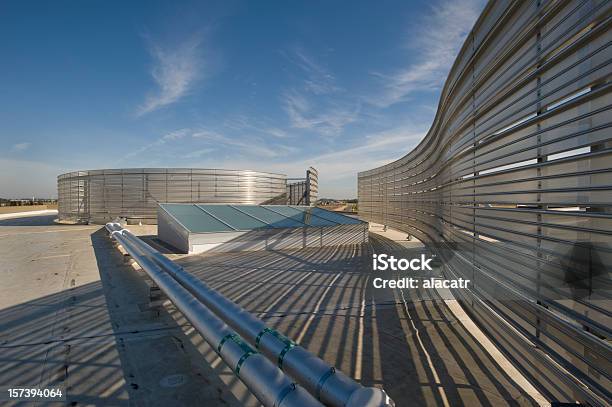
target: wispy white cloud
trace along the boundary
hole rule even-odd
[[[214,152],[216,150],[213,148],[203,148],[205,149],[200,149],[189,152],[184,155],[184,158],[188,159],[201,158]]]
[[[396,103],[404,101],[414,92],[441,88],[452,65],[462,45],[483,8],[485,0],[444,0],[431,6],[431,14],[426,18],[410,32],[408,47],[416,56],[415,61],[404,68],[391,73],[372,73],[381,81],[383,89],[381,93],[367,100],[378,107],[387,107]]]
[[[260,118],[250,117],[243,115],[235,115],[223,121],[223,128],[241,133],[255,133],[265,137],[270,136],[280,139],[284,139],[293,137],[293,135],[286,131],[273,125],[269,121]]]
[[[345,126],[356,121],[359,114],[359,105],[347,106],[339,102],[327,100],[323,109],[319,108],[321,103],[312,102],[303,95],[294,90],[283,93],[282,99],[283,106],[289,117],[291,127],[301,129],[307,129],[314,130],[325,136],[336,136],[343,130]]]
[[[122,159],[128,159],[140,155],[145,152],[154,148],[163,146],[165,144],[171,141],[181,139],[189,134],[189,129],[181,129],[174,131],[170,132],[141,147],[126,154]]]
[[[320,196],[340,198],[357,197],[357,172],[369,169],[385,164],[397,159],[414,148],[423,137],[426,131],[425,125],[404,124],[388,130],[364,135],[360,142],[346,148],[315,154],[301,153],[299,159],[280,159],[263,163],[259,161],[250,159],[232,160],[224,160],[223,164],[228,168],[248,168],[281,173],[296,177],[303,176],[305,169],[312,165],[319,170],[319,186]]]
[[[163,45],[150,41],[149,50],[154,63],[150,73],[158,88],[147,96],[144,102],[137,108],[136,115],[141,116],[178,101],[189,93],[197,82],[207,73],[202,48],[203,35],[195,35],[179,44]]]
[[[271,127],[269,128],[261,129],[261,131],[265,134],[266,134],[282,139],[291,137],[289,133],[283,130],[278,128]]]
[[[11,151],[16,152],[21,152],[26,150],[30,148],[32,144],[29,142],[24,142],[15,144],[11,147]]]
[[[289,59],[302,70],[305,76],[304,83],[305,90],[313,94],[318,95],[333,93],[342,90],[341,88],[336,85],[336,81],[334,75],[326,68],[320,64],[302,48],[297,47],[292,54],[290,54]]]
[[[407,125],[368,135],[364,137],[364,141],[358,145],[311,157],[304,161],[304,165],[310,163],[320,169],[325,175],[326,179],[331,181],[348,176],[356,177],[358,172],[391,162],[409,151],[423,138],[425,131],[412,125]]]
[[[23,143],[19,143],[15,144],[14,143],[10,150],[17,153],[18,152],[24,151],[32,147],[32,143],[25,142]]]
[[[206,130],[196,130],[192,132],[191,137],[199,141],[223,150],[233,149],[237,153],[243,154],[249,157],[255,157],[269,159],[275,158],[286,153],[296,151],[295,147],[274,143],[266,143],[263,139],[259,137],[242,135],[241,137],[236,137],[226,136],[214,131]]]
[[[345,90],[336,84],[336,79],[330,70],[316,60],[301,47],[295,47],[291,52],[284,55],[301,71],[300,80],[292,87],[282,92],[280,99],[283,107],[289,118],[289,123],[292,128],[312,130],[321,135],[331,137],[339,135],[345,126],[356,121],[359,115],[360,105],[353,100],[348,100],[345,94]]]
[[[225,135],[220,132],[200,127],[179,129],[168,133],[124,155],[121,161],[129,159],[144,164],[155,161],[162,156],[164,162],[179,162],[183,159],[193,160],[205,157],[212,162],[216,162],[221,158],[231,155],[238,157],[244,157],[262,160],[274,159],[297,152],[299,148],[254,135],[241,134],[241,136]]]

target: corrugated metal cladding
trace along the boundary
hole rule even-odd
[[[611,331],[612,200],[611,61],[611,1],[493,1],[488,4],[465,43],[444,85],[433,126],[420,144],[403,158],[384,166],[358,174],[359,217],[408,232],[437,248],[445,262],[447,275],[472,279],[473,290],[458,292],[476,320],[525,371],[551,400],[579,400],[590,405],[611,405],[612,349],[609,342]]]
[[[144,168],[142,169],[110,169],[72,172],[58,176],[58,209],[60,221],[97,223],[102,224],[120,217],[127,219],[129,223],[156,223],[157,202],[243,203],[248,204],[271,203],[286,204],[286,175],[242,170],[159,168]]]
[[[158,238],[185,253],[198,253],[206,251],[220,252],[293,249],[365,243],[368,239],[368,224],[355,218],[317,208],[301,206],[271,205],[213,205],[191,204],[160,204],[158,212]]]

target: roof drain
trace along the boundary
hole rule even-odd
[[[276,331],[266,327],[264,322],[219,293],[131,233],[117,224],[112,224],[120,229],[122,235],[145,252],[148,257],[171,275],[176,281],[221,318],[251,345],[255,347],[270,360],[275,363],[325,405],[336,407],[388,407],[396,405],[382,389],[363,386],[284,336]]]
[[[226,324],[168,274],[163,270],[163,266],[156,264],[142,247],[134,244],[128,237],[126,231],[120,225],[110,223],[105,226],[113,238],[118,242],[142,268],[147,274],[168,297],[219,356],[234,372],[260,402],[267,407],[312,407],[323,406],[314,397],[301,387],[295,385],[283,372],[260,353],[256,351],[246,343]]]

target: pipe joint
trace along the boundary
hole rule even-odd
[[[321,391],[325,383],[330,377],[336,373],[336,371],[335,367],[331,367],[319,380],[319,381],[316,386],[315,393],[315,397],[320,400],[321,398]]]
[[[291,384],[287,386],[283,389],[279,395],[277,400],[274,403],[274,407],[281,406],[281,405],[283,401],[291,392],[296,390],[297,387],[295,383],[291,383]]]
[[[255,345],[258,350],[262,339],[262,338],[266,333],[274,337],[280,341],[284,346],[278,355],[277,359],[277,363],[278,367],[282,369],[285,356],[292,349],[297,346],[297,343],[285,336],[279,332],[273,329],[266,327],[257,334],[255,341]]]
[[[239,375],[240,369],[245,360],[249,357],[257,353],[259,353],[254,350],[235,333],[231,333],[224,336],[219,343],[217,347],[217,353],[220,354],[224,345],[229,341],[236,343],[243,352],[243,354],[238,361],[234,369],[233,369],[238,377]]]

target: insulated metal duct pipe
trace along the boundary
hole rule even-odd
[[[120,225],[108,223],[106,227],[114,239],[121,244],[124,248],[191,323],[206,341],[232,370],[263,405],[271,407],[310,407],[323,406],[314,397],[301,387],[297,386],[277,367],[273,364],[263,355],[255,351],[221,320],[191,294],[151,259],[141,246],[136,246],[126,235]]]
[[[363,386],[336,369],[280,333],[267,327],[264,322],[219,293],[200,280],[185,271],[179,266],[128,231],[123,229],[121,233],[133,243],[142,248],[152,260],[165,270],[193,295],[201,301],[261,352],[326,405],[337,407],[377,407],[394,406],[394,403],[382,389]]]

